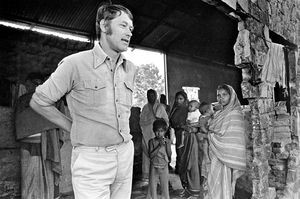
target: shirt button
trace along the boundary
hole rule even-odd
[[[96,89],[99,87],[95,86]]]
[[[120,115],[118,115],[118,118],[120,118]]]
[[[118,99],[116,99],[116,102],[118,102]]]

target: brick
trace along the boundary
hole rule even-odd
[[[248,99],[255,98],[258,96],[258,88],[253,86],[248,82],[243,81],[241,84],[242,94],[244,99]]]
[[[264,199],[266,196],[268,192],[268,187],[269,185],[268,180],[268,176],[265,177],[259,180],[253,180],[253,192],[252,199],[255,198],[260,199]]]
[[[265,199],[275,199],[276,197],[276,189],[273,187],[269,187],[268,190],[267,198]]]
[[[235,45],[234,43],[235,61],[235,65],[240,65],[246,63],[248,63],[252,61],[251,55],[250,44],[249,35],[249,31],[245,29],[239,31],[237,39]]]
[[[238,0],[237,2],[246,13],[250,12],[249,11],[249,1],[248,0],[244,1],[246,0]]]
[[[252,164],[252,172],[251,174],[253,179],[258,179],[256,180],[262,179],[266,176],[268,176],[269,171],[269,167],[268,162],[260,162],[258,159],[254,158],[254,160]]]

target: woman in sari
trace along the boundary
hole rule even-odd
[[[178,91],[175,96],[175,101],[171,111],[169,119],[170,121],[170,126],[175,130],[176,144],[176,155],[177,153],[176,162],[176,168],[175,170],[179,175],[184,190],[181,194],[182,198],[184,196],[188,198],[190,196],[199,196],[200,190],[200,178],[198,164],[198,145],[195,133],[186,133],[184,140],[184,146],[178,149],[178,147],[182,141],[181,140],[182,136],[181,135],[184,130],[184,126],[186,125],[186,121],[188,112],[188,108],[187,103],[188,102],[187,95],[184,91]],[[193,131],[197,132],[197,129]]]
[[[230,199],[234,196],[236,180],[243,174],[246,169],[246,153],[245,132],[244,121],[240,103],[234,90],[230,85],[220,85],[217,90],[217,99],[222,108],[215,113],[213,118],[209,124],[209,152],[211,160],[211,164],[208,173],[208,196],[205,198],[214,199]]]

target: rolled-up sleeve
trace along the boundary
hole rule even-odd
[[[71,63],[70,59],[66,58],[59,63],[57,68],[45,82],[37,87],[34,94],[32,98],[35,102],[42,106],[47,106],[52,105],[56,102],[63,96],[67,93],[72,89],[73,81],[73,71],[75,66]]]

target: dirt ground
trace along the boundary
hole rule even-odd
[[[134,170],[133,183],[132,190],[131,199],[145,199],[147,194],[148,185],[141,181],[141,161],[134,161],[139,163],[134,166]],[[183,189],[180,181],[179,176],[172,172],[170,172],[169,175],[169,182],[170,198],[173,199],[180,199],[185,197],[180,197],[180,193]],[[251,199],[251,194],[250,194],[244,190],[241,190],[237,188],[236,189],[235,199]],[[174,169],[175,166],[176,154],[174,145],[172,145],[172,160],[171,165]],[[60,199],[74,199],[74,197],[71,192],[68,194],[60,197]],[[203,199],[203,195],[199,194],[201,195],[197,198],[193,197],[189,197],[188,199]],[[159,194],[159,190],[158,188],[158,192]]]

